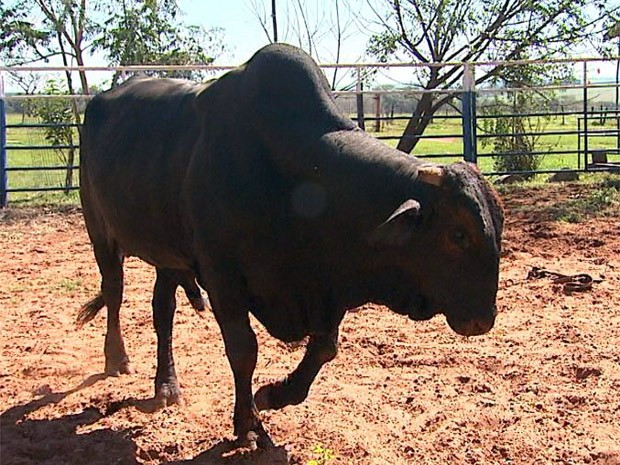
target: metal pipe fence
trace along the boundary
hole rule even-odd
[[[324,69],[344,68],[349,70],[354,81],[350,91],[334,91],[337,104],[363,128],[388,144],[408,138],[416,144],[412,153],[416,156],[444,162],[461,158],[479,164],[483,173],[490,175],[509,174],[546,174],[561,171],[580,172],[605,169],[620,171],[620,106],[618,102],[618,78],[613,82],[590,82],[588,66],[605,60],[597,57],[577,60],[521,61],[500,64],[506,66],[559,63],[583,67],[582,81],[533,87],[492,87],[476,84],[476,68],[499,65],[491,62],[469,63],[417,63],[322,65]],[[64,129],[74,132],[76,141],[80,126],[74,122],[54,123],[26,121],[16,122],[15,109],[27,102],[57,99],[85,101],[89,96],[49,95],[6,95],[0,87],[0,206],[6,206],[10,194],[63,191],[67,193],[79,189],[72,174],[80,167],[65,156],[67,151],[80,151],[77,143],[62,143],[45,136],[45,130]],[[463,78],[456,86],[446,89],[367,89],[365,70],[416,69],[442,66],[458,66],[463,68]],[[128,73],[182,70],[221,72],[234,68],[227,66],[166,66],[154,67],[133,66],[129,67],[30,67],[0,68],[0,86],[3,72],[98,71],[124,72]],[[429,93],[434,98],[452,97],[439,110],[426,117],[428,128],[420,134],[403,135],[403,124],[411,120],[417,102]],[[508,169],[497,161],[522,156],[543,160],[558,159],[558,164],[535,164],[536,168]],[[545,104],[543,108],[524,109],[518,106],[518,95],[533,95]],[[38,132],[38,139],[32,141],[23,135]],[[44,182],[36,176],[41,172],[51,178]],[[38,153],[53,154],[44,160]],[[520,149],[518,141],[528,142]],[[552,124],[548,122],[559,119],[562,123]],[[617,60],[620,64],[620,56],[605,61]],[[510,140],[516,144],[510,150]]]

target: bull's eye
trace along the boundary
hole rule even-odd
[[[467,232],[460,228],[457,228],[452,231],[451,235],[451,239],[459,248],[463,249],[467,249],[470,245],[471,242]]]

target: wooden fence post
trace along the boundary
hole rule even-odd
[[[380,133],[381,131],[381,94],[376,93],[375,96],[375,129],[374,127],[375,132]]]

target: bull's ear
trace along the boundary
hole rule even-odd
[[[404,202],[380,225],[375,229],[371,235],[371,242],[395,246],[400,246],[405,244],[412,236],[421,214],[421,206],[419,202],[413,199],[409,199]]]

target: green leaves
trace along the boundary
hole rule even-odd
[[[33,114],[39,117],[42,122],[50,125],[44,128],[45,134],[45,138],[50,145],[69,145],[73,144],[73,128],[65,124],[72,119],[72,111],[69,100],[64,98],[43,98],[36,100],[34,105]],[[67,95],[66,91],[62,89],[60,84],[54,80],[48,80],[44,92],[47,95],[52,95],[56,96]],[[55,149],[59,154],[63,153],[62,149]]]
[[[209,64],[224,51],[222,30],[217,28],[207,30],[198,26],[184,24],[180,19],[181,13],[175,0],[103,0],[96,2],[68,0],[13,0],[6,3],[0,1],[0,58],[6,63],[18,65],[48,59],[54,56],[62,56],[64,64],[83,64],[83,54],[95,51],[103,52],[111,65],[156,64]],[[198,77],[189,72],[177,73],[172,74],[189,78]]]
[[[527,59],[540,59],[561,57],[585,45],[600,46],[604,31],[620,16],[620,3],[601,0],[377,0],[377,19],[384,29],[371,37],[367,47],[367,52],[381,62],[387,62],[391,59],[424,63],[437,62],[509,61]],[[453,89],[462,85],[463,67],[458,65],[438,68],[419,68],[412,73],[412,83],[426,90],[441,89]],[[400,150],[411,151],[418,139],[412,137],[422,133],[428,120],[436,110],[451,100],[451,96],[437,98],[431,105],[421,99],[414,110],[412,120],[407,127],[399,145]],[[514,80],[508,67],[490,65],[476,69],[476,85],[499,78],[507,82]],[[549,69],[538,68],[537,72],[545,72],[542,77],[548,80],[562,79],[555,71],[549,74]],[[531,80],[539,77],[532,71]]]
[[[0,2],[0,57],[5,63],[14,64],[22,64],[27,61],[29,56],[34,53],[34,59],[46,59],[50,54],[47,48],[50,41],[51,31],[43,28],[36,24],[29,15],[29,9],[26,1],[19,1],[5,7]]]
[[[159,2],[152,0],[124,0],[120,3],[109,3],[107,9],[108,19],[102,24],[103,34],[94,41],[94,48],[105,53],[111,65],[161,64],[166,65],[181,64],[210,64],[223,50],[223,42],[220,29],[212,29],[208,31],[198,26],[187,26],[178,20],[179,10],[176,2],[170,0]],[[194,72],[175,72],[173,73],[152,73],[155,74],[191,78],[196,77]]]
[[[385,31],[379,34],[374,35],[370,38],[367,49],[368,53],[376,57],[379,62],[386,63],[390,57],[396,53],[398,46],[399,35],[392,31]]]
[[[620,6],[611,2],[584,0],[548,0],[544,1],[520,0],[424,0],[413,1],[382,0],[385,17],[380,18],[385,29],[370,39],[368,52],[382,61],[400,54],[421,61],[421,57],[434,61],[511,60],[524,52],[532,58],[542,58],[560,55],[589,41],[600,41],[604,32],[620,15]]]

